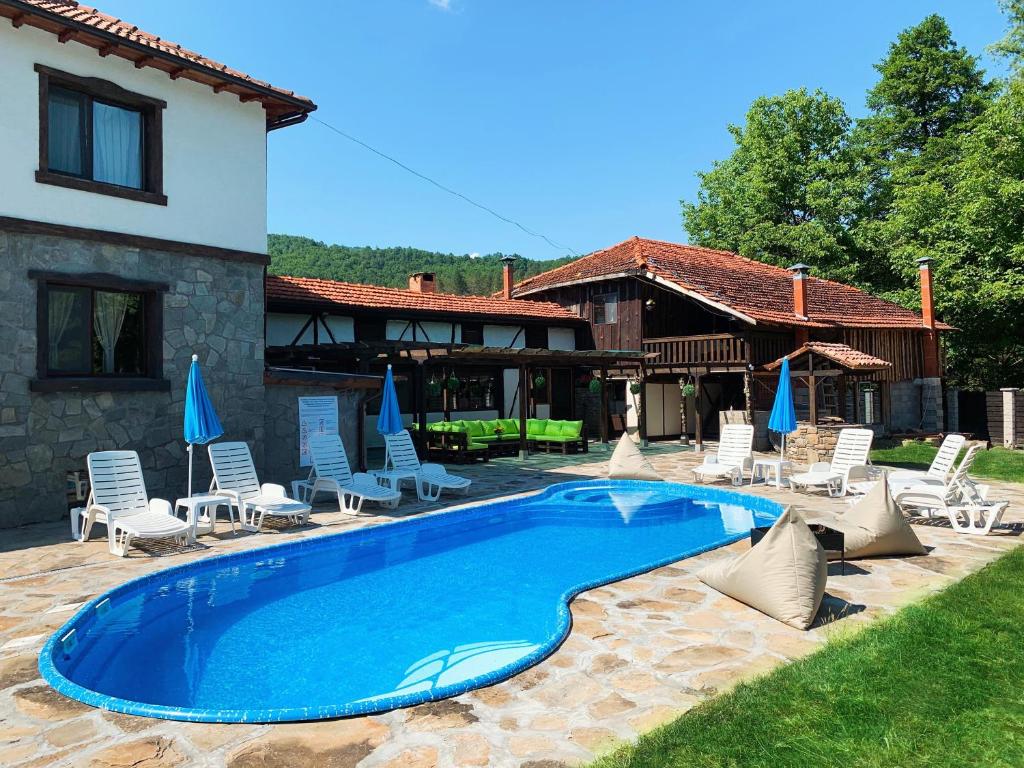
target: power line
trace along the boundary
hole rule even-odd
[[[458,198],[506,223],[511,224],[530,236],[541,239],[555,249],[567,251],[576,257],[580,255],[577,251],[568,246],[557,243],[542,233],[534,231],[517,221],[507,217],[490,208],[412,168],[395,158],[317,117],[311,116],[311,119],[346,139],[362,147],[443,191]]]

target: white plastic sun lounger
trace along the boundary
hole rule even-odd
[[[173,539],[180,544],[190,543],[193,531],[188,523],[176,517],[169,502],[159,498],[148,499],[139,457],[135,451],[107,451],[92,453],[87,456],[88,472],[92,491],[84,513],[85,521],[82,532],[82,541],[87,538],[94,522],[106,523],[108,533],[109,550],[113,554],[124,557],[134,539]]]
[[[416,452],[411,436],[406,429],[392,435],[385,435],[386,451],[385,466],[383,470],[375,470],[370,474],[382,482],[386,482],[393,490],[400,490],[401,483],[407,480],[414,482],[419,500],[436,501],[443,490],[457,490],[467,493],[471,483],[469,479],[448,473],[442,465],[429,463],[421,463]]]
[[[401,500],[401,492],[381,485],[374,477],[365,473],[352,473],[340,435],[323,434],[310,437],[309,444],[313,465],[308,480],[293,483],[296,495],[302,501],[312,503],[317,493],[326,492],[337,494],[340,511],[358,515],[364,501],[372,501],[388,508],[395,508]]]
[[[790,477],[790,484],[794,489],[825,488],[831,496],[845,496],[849,488],[851,478],[866,474],[870,449],[873,441],[874,433],[868,429],[849,429],[841,429],[831,462],[818,462],[812,465],[807,472],[795,474]]]
[[[753,425],[737,424],[728,424],[723,426],[717,454],[711,452],[705,456],[703,463],[693,468],[694,479],[701,482],[726,478],[730,479],[735,486],[742,482],[744,472],[752,467],[752,449],[754,430]]]
[[[964,435],[950,434],[945,437],[927,471],[900,470],[888,473],[887,477],[891,493],[894,497],[899,491],[921,483],[936,481],[945,485],[955,465],[958,456],[966,441]]]
[[[310,505],[290,499],[282,485],[259,482],[248,445],[243,442],[212,443],[208,448],[213,475],[210,491],[229,497],[237,510],[243,530],[258,531],[261,527],[265,516],[283,517],[297,525],[307,523],[311,509]]]
[[[946,484],[935,480],[926,481],[894,493],[893,498],[902,511],[910,515],[930,518],[939,515],[947,516],[953,529],[957,532],[974,535],[987,535],[995,525],[999,524],[1008,505],[1007,501],[987,501],[988,486],[975,484],[969,477],[969,471],[981,446],[976,444],[969,447],[963,459]]]

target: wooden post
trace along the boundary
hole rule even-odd
[[[578,369],[570,366],[569,371],[570,403],[570,420],[577,420],[576,386],[576,378]]]
[[[695,375],[695,391],[694,398],[696,423],[695,424],[695,452],[702,452],[703,421],[702,406],[702,378],[700,372]]]
[[[443,399],[442,404],[443,416],[443,420],[447,422],[450,421],[451,409],[451,396],[449,389],[448,382],[451,374],[447,367],[442,367],[442,391]]]
[[[858,380],[854,379],[854,394],[853,403],[854,401],[853,415],[854,423],[860,424],[862,421],[861,412],[862,414],[862,406],[861,393]]]
[[[414,367],[411,384],[413,389],[414,415],[419,426],[417,438],[418,444],[424,458],[427,456],[426,402],[426,394],[425,390],[426,380],[423,361],[418,361]]]
[[[753,376],[749,367],[743,371],[743,380],[745,400],[747,423],[753,426],[754,422],[753,393]]]
[[[609,419],[610,419],[607,386],[607,368],[602,366],[600,373],[601,388],[600,399],[600,432],[602,444],[607,446],[609,439],[608,433]]]
[[[838,381],[839,415],[844,422],[849,422],[849,415],[847,405],[847,378],[845,374],[837,377]]]
[[[814,362],[813,353],[808,353],[808,378],[810,421],[812,425],[817,425],[816,377],[814,371]]]
[[[527,420],[528,416],[527,399],[527,370],[525,365],[520,365],[519,370],[519,388],[518,392],[519,406],[519,421],[520,443],[519,459],[524,460],[528,457],[527,431]]]
[[[646,372],[644,367],[641,363],[639,380],[640,384],[639,400],[638,429],[640,441],[642,447],[648,447],[647,425]]]

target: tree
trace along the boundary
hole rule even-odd
[[[990,46],[990,53],[1007,59],[1013,74],[1020,74],[1024,69],[1024,0],[1000,0],[1000,6],[1008,18],[1008,29],[1006,35],[999,41]]]
[[[704,246],[734,251],[743,255],[784,266],[803,260],[838,278],[852,276],[850,243],[845,228],[858,200],[847,145],[850,120],[841,101],[819,90],[812,93],[803,88],[772,97],[760,97],[752,103],[743,126],[728,126],[737,146],[732,155],[699,176],[700,184],[696,203],[682,202],[683,223],[692,241]]]

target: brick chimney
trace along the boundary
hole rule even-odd
[[[501,258],[503,266],[503,297],[506,301],[512,298],[512,292],[514,284],[514,264],[517,259],[515,256],[508,255]]]
[[[409,290],[418,293],[433,293],[435,290],[435,274],[431,272],[417,272],[410,276],[408,282]]]
[[[917,260],[919,268],[921,300],[922,323],[925,328],[922,345],[922,378],[939,378],[941,374],[939,360],[938,334],[935,329],[936,322],[934,306],[933,287],[933,278],[931,268],[931,257],[922,257]]]
[[[808,320],[808,298],[807,287],[810,267],[802,263],[797,263],[788,268],[793,274],[793,312],[797,319]],[[798,348],[804,345],[809,339],[807,327],[796,327],[796,344]]]

